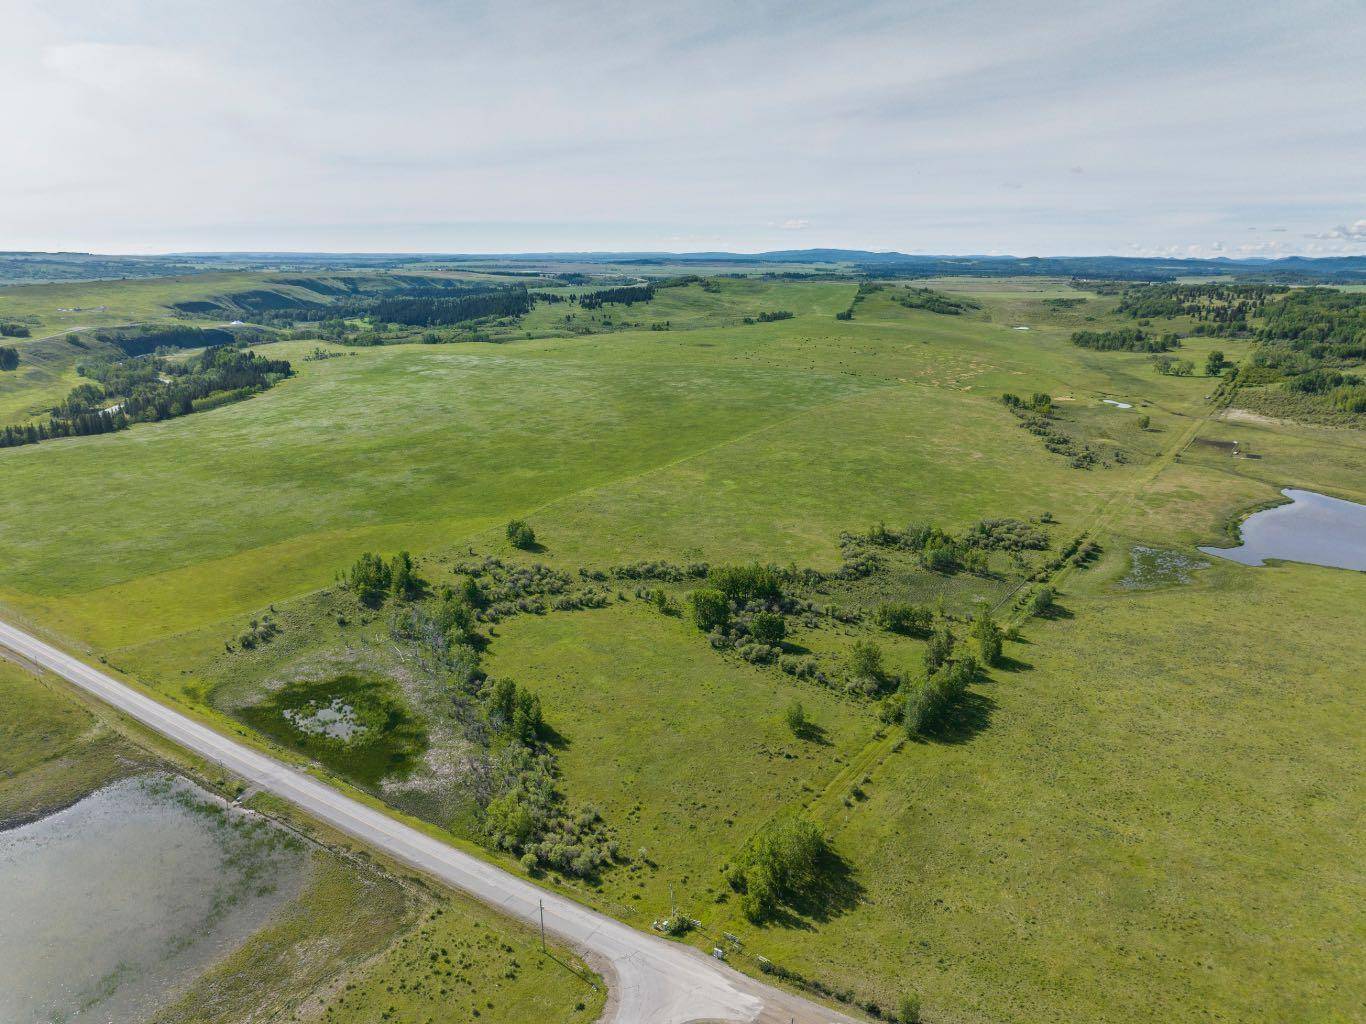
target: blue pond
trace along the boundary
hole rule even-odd
[[[1255,513],[1241,524],[1242,545],[1233,548],[1201,547],[1202,552],[1253,566],[1261,566],[1270,558],[1366,572],[1366,506],[1304,490],[1286,489],[1282,492],[1291,502]]]

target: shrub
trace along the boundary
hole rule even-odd
[[[743,872],[741,909],[750,920],[757,923],[771,916],[780,901],[799,897],[817,883],[822,862],[829,852],[828,842],[817,826],[802,816],[790,815],[771,822],[760,829],[748,842],[739,860]]]
[[[776,570],[756,564],[744,566],[725,566],[712,569],[708,575],[708,583],[711,588],[720,592],[729,600],[742,604],[751,600],[771,601],[780,599],[782,595],[780,578]]]
[[[953,652],[955,639],[947,625],[941,624],[933,631],[924,653],[924,663],[927,676],[931,675],[947,663]]]
[[[505,530],[507,539],[514,547],[524,550],[533,549],[536,545],[536,539],[533,529],[524,520],[512,520],[507,525]]]
[[[922,559],[924,566],[932,571],[944,573],[951,572],[957,565],[957,559],[953,547],[947,544],[927,546],[922,553]]]
[[[875,621],[879,627],[890,632],[905,634],[921,632],[929,628],[932,618],[931,610],[927,606],[904,603],[883,603],[875,610]]]
[[[1001,656],[1003,644],[1003,635],[1000,628],[987,612],[983,611],[976,616],[970,629],[970,634],[976,645],[980,660],[988,666],[997,664]]]
[[[800,701],[793,701],[786,710],[785,715],[786,724],[794,735],[800,736],[806,731],[808,724],[803,706]]]
[[[423,586],[422,582],[416,575],[410,554],[406,551],[402,551],[393,558],[391,566],[392,589],[395,596],[401,600],[410,600],[418,595],[421,591]]]
[[[349,572],[347,584],[356,594],[360,602],[368,607],[378,607],[383,604],[392,584],[392,571],[379,555],[366,552],[361,555]]]
[[[782,615],[774,612],[757,612],[751,618],[749,624],[750,633],[758,643],[773,646],[780,644],[785,636],[785,621]]]
[[[688,595],[693,619],[700,631],[707,632],[725,627],[729,623],[730,617],[729,603],[722,591],[712,588],[701,588]]]
[[[772,915],[777,904],[772,885],[766,877],[759,875],[752,879],[747,879],[746,886],[740,900],[741,910],[749,921],[756,924],[761,923]]]
[[[19,364],[19,353],[17,349],[13,347],[5,346],[7,347],[0,347],[0,371],[11,371],[16,369]]]
[[[897,1021],[901,1024],[920,1024],[921,1018],[921,1001],[918,994],[911,992],[902,996],[898,1004]]]
[[[875,680],[880,680],[883,672],[882,651],[877,644],[867,640],[859,640],[854,643],[849,656],[849,672],[852,677]]]
[[[1032,592],[1026,599],[1025,608],[1029,615],[1039,617],[1046,616],[1054,609],[1056,593],[1051,586],[1043,585]]]

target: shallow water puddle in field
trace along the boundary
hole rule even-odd
[[[0,1019],[9,1024],[36,1024],[143,1020],[176,996],[204,968],[245,941],[280,903],[296,895],[305,880],[307,854],[297,840],[256,816],[232,808],[184,780],[163,774],[122,780],[47,818],[0,834]]]
[[[1252,566],[1263,566],[1265,558],[1273,558],[1331,567],[1366,571],[1366,506],[1304,490],[1286,489],[1281,491],[1292,502],[1254,513],[1241,524],[1241,545],[1233,548],[1201,547],[1200,551]]]
[[[306,708],[286,709],[281,714],[300,731],[310,735],[322,736],[347,742],[365,732],[367,728],[358,722],[354,708],[337,697],[330,704],[321,706],[310,704]]]
[[[1208,568],[1211,563],[1193,558],[1180,552],[1139,545],[1131,548],[1130,569],[1117,585],[1125,589],[1150,589],[1167,585],[1186,584],[1192,582],[1194,570]]]
[[[1132,409],[1132,404],[1116,400],[1108,399],[1102,399],[1102,402],[1121,409]]]

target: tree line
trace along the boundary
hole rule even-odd
[[[523,315],[531,310],[534,301],[524,286],[517,286],[457,298],[439,297],[413,297],[405,296],[381,299],[374,303],[370,314],[378,321],[419,326],[443,326],[489,317],[506,317]]]
[[[1074,332],[1071,337],[1072,343],[1079,347],[1100,351],[1124,351],[1153,353],[1170,351],[1181,346],[1180,339],[1175,333],[1164,333],[1159,337],[1138,328],[1121,328],[1101,332],[1085,330]]]
[[[100,434],[125,429],[134,423],[159,421],[209,409],[266,389],[293,373],[289,361],[264,358],[252,352],[226,347],[215,347],[181,364],[151,356],[79,366],[77,371],[90,380],[74,388],[62,403],[54,407],[45,421],[7,426],[0,431],[0,447],[15,447],[57,438]]]

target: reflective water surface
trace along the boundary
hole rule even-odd
[[[233,949],[264,924],[272,909],[301,890],[307,858],[299,842],[261,819],[231,808],[180,778],[154,775],[122,780],[45,819],[0,834],[0,1021],[10,1024],[137,1022],[174,998],[206,966]]]
[[[1253,566],[1263,565],[1266,558],[1274,558],[1325,566],[1366,571],[1366,506],[1304,490],[1286,489],[1281,492],[1293,500],[1289,503],[1255,513],[1241,524],[1242,545],[1233,548],[1201,547],[1200,551]]]

